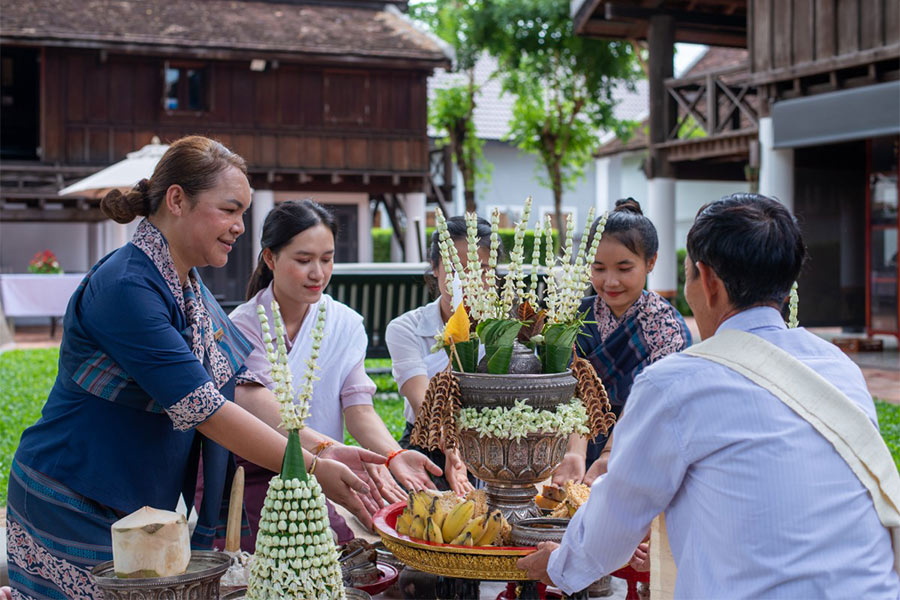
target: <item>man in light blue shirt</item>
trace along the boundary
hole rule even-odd
[[[518,563],[534,577],[573,593],[625,564],[646,534],[653,518],[664,511],[670,544],[677,568],[676,598],[786,598],[795,599],[848,598],[898,599],[900,589],[889,532],[880,522],[869,493],[834,447],[807,422],[771,393],[729,368],[699,357],[676,353],[647,368],[637,379],[616,432],[608,473],[593,484],[589,501],[574,515],[560,547],[548,542]],[[790,353],[845,393],[878,427],[875,409],[860,370],[840,350],[803,329],[788,329],[778,310],[799,274],[806,252],[796,221],[779,203],[759,195],[737,194],[703,207],[688,236],[685,295],[704,339],[728,328],[752,333]]]

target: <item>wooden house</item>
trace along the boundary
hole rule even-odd
[[[762,193],[778,198],[794,211],[800,221],[812,258],[800,279],[800,321],[808,325],[838,325],[857,330],[900,335],[900,275],[897,258],[900,151],[900,5],[894,0],[616,0],[584,0],[573,2],[572,13],[576,30],[580,35],[645,40],[649,48],[650,104],[648,176],[651,216],[661,232],[660,259],[650,285],[664,291],[673,289],[675,278],[674,248],[665,241],[673,224],[674,180],[685,177],[745,177]],[[672,78],[672,45],[677,41],[747,49],[747,62],[681,79]]]
[[[61,199],[55,194],[62,186],[121,159],[158,136],[164,143],[192,133],[216,138],[247,159],[255,201],[246,232],[226,268],[208,274],[213,289],[226,300],[238,299],[256,260],[261,219],[276,202],[310,196],[332,208],[341,226],[336,259],[347,262],[371,260],[372,201],[387,204],[399,231],[406,229],[409,260],[419,260],[415,224],[424,222],[426,191],[430,190],[426,80],[435,68],[449,63],[437,42],[412,26],[403,13],[405,2],[374,1],[226,0],[31,0],[5,4],[0,14],[0,59],[2,63],[2,123],[0,127],[0,216],[5,236],[15,235],[17,225],[31,223],[30,232],[53,223],[88,223],[88,264],[126,238],[101,216],[96,198]]]

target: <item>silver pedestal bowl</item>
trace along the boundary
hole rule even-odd
[[[481,435],[470,429],[459,429],[461,457],[472,474],[485,482],[489,506],[500,510],[510,523],[526,518],[541,516],[539,510],[533,501],[537,491],[534,485],[546,479],[563,458],[567,447],[567,436],[545,433],[533,433],[518,440]],[[512,407],[518,399],[540,410],[555,410],[558,405],[569,401],[574,396],[576,381],[569,370],[562,373],[501,375],[453,372],[459,381],[462,408],[479,408]]]

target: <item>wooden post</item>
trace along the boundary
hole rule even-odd
[[[668,132],[675,126],[677,115],[677,103],[668,93],[665,87],[665,80],[672,77],[674,73],[673,61],[674,57],[675,29],[674,19],[671,15],[657,14],[650,17],[648,34],[649,54],[649,89],[650,121],[649,125],[650,153],[647,177],[651,178],[659,176],[669,177],[673,175],[671,167],[665,159],[664,151],[654,146],[666,141]]]

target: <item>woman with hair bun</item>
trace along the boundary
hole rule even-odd
[[[112,559],[110,527],[116,520],[144,506],[175,511],[180,495],[192,504],[201,456],[205,488],[191,545],[210,548],[224,503],[223,494],[234,468],[228,449],[272,471],[280,468],[287,438],[275,429],[281,418],[274,397],[244,365],[252,346],[231,323],[202,282],[195,267],[225,265],[235,240],[244,232],[242,215],[250,206],[251,194],[243,159],[213,140],[193,135],[173,142],[150,176],[128,193],[110,192],[100,204],[105,214],[123,224],[142,216],[132,241],[97,262],[70,299],[65,317],[57,377],[38,421],[23,433],[11,467],[8,492],[7,533],[9,576],[15,598],[102,598],[88,574],[93,565]],[[347,466],[335,460],[319,460],[319,479],[327,495],[365,519],[375,504],[365,497],[369,487]],[[348,449],[345,454],[359,460],[382,463],[384,458],[364,450]],[[306,432],[304,444],[315,445],[316,432]]]
[[[231,319],[253,346],[246,364],[267,386],[273,387],[257,310],[261,306],[271,318],[271,302],[277,299],[285,325],[285,341],[288,351],[288,365],[297,380],[302,374],[312,350],[312,332],[319,309],[324,306],[328,319],[317,361],[320,371],[314,383],[307,426],[327,436],[312,450],[317,458],[332,458],[343,446],[334,442],[343,439],[345,422],[348,431],[362,446],[389,458],[387,466],[368,464],[373,500],[380,505],[384,499],[390,503],[405,500],[405,493],[393,479],[409,489],[432,487],[429,472],[440,476],[441,470],[418,451],[403,452],[373,408],[373,399],[377,387],[366,374],[364,362],[368,340],[361,315],[324,292],[333,271],[337,226],[332,214],[318,203],[307,200],[282,202],[269,212],[263,226],[259,262],[248,286],[247,301],[231,312]],[[246,464],[245,502],[250,522],[250,535],[242,538],[242,545],[252,550],[268,481],[275,474],[264,468]],[[331,523],[341,542],[350,540],[352,534],[338,514],[330,510]]]
[[[591,362],[603,382],[616,416],[621,414],[635,378],[644,368],[669,354],[683,350],[691,344],[691,335],[682,317],[675,307],[656,293],[645,289],[648,275],[655,266],[659,244],[656,229],[633,198],[617,200],[615,210],[610,213],[591,267],[591,283],[596,294],[585,299],[579,309],[580,313],[588,312],[590,322],[585,324],[576,341],[578,354]],[[605,471],[612,445],[612,429],[607,436],[600,435],[589,443],[579,436],[572,436],[565,458],[554,474],[553,481],[560,484],[572,479],[589,485]],[[595,235],[598,219],[591,232],[591,238]]]

